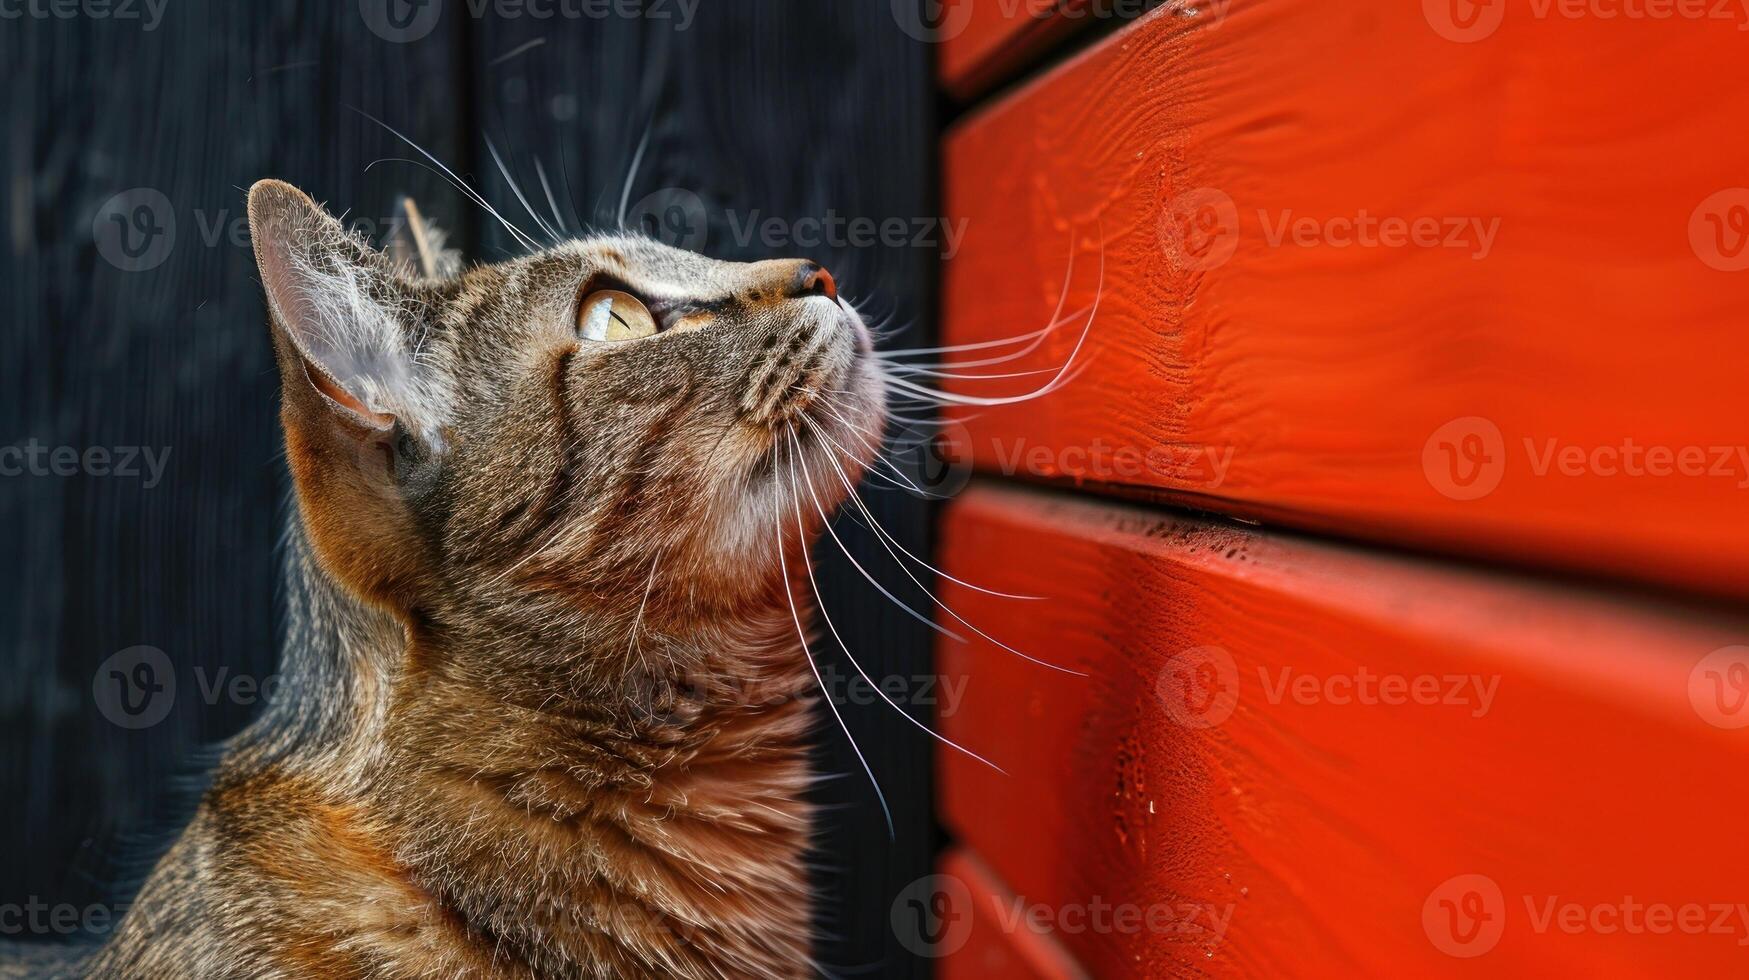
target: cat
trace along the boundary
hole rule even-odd
[[[229,744],[191,823],[156,866],[107,943],[73,967],[81,975],[127,978],[791,977],[812,975],[808,881],[812,666],[804,645],[810,617],[805,549],[872,460],[886,417],[886,383],[866,326],[826,270],[808,261],[720,262],[631,235],[574,240],[523,258],[465,269],[413,210],[406,239],[378,252],[291,184],[268,179],[249,190],[247,211],[281,379],[283,434],[297,502],[285,546],[289,609],[280,693],[257,722]]]

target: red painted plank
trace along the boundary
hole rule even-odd
[[[1049,597],[1036,602],[999,599],[948,583],[943,599],[1001,640],[1091,675],[1083,679],[1045,670],[983,641],[939,647],[943,674],[969,678],[957,710],[940,719],[943,732],[1006,768],[1004,776],[949,750],[940,755],[940,798],[949,828],[1016,892],[1052,911],[1044,922],[1061,926],[1098,903],[1161,917],[1158,929],[1120,930],[1045,930],[1097,976],[1454,976],[1465,975],[1720,976],[1749,963],[1749,841],[1740,830],[1749,799],[1749,619],[1192,521],[1121,505],[976,484],[947,511],[942,548],[950,575],[996,590]]]
[[[938,873],[920,881],[905,893],[894,912],[894,928],[904,946],[922,956],[940,959],[937,980],[983,980],[994,977],[1009,980],[1080,980],[1089,976],[1051,936],[1028,927],[1029,902],[1010,893],[978,858],[958,849],[944,856]]]
[[[935,21],[927,22],[931,36],[940,42],[938,72],[944,88],[957,98],[969,99],[1011,75],[1022,62],[1057,42],[1092,17],[1109,17],[1123,13],[1126,7],[1142,10],[1142,0],[1040,0],[949,0],[939,5],[929,0],[922,8],[940,10]],[[905,11],[915,9],[907,3]]]
[[[1300,527],[1749,595],[1749,384],[1749,270],[1749,240],[1748,37],[1737,20],[1565,17],[1569,3],[1452,4],[1505,17],[1492,34],[1468,44],[1442,37],[1440,3],[1332,4],[1316,0],[1234,2],[1219,21],[1155,13],[957,128],[945,145],[945,209],[967,232],[945,271],[943,322],[951,343],[1015,336],[1051,321],[1073,253],[1067,310],[1092,302],[1103,253],[1105,290],[1086,350],[1085,374],[1043,400],[980,411],[966,442],[980,468],[1110,483]],[[1078,321],[1025,357],[977,373],[1053,368],[1074,348]],[[965,393],[1010,394],[1042,378],[959,382]]]

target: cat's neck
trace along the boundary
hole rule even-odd
[[[454,643],[495,643],[494,637],[417,629],[354,598],[316,562],[296,529],[286,545],[288,615],[282,697],[248,749],[256,759],[314,771],[345,805],[359,807],[401,873],[446,921],[464,923],[458,943],[485,942],[538,974],[565,975],[581,963],[615,963],[618,975],[791,975],[806,963],[809,921],[804,862],[811,822],[808,792],[811,714],[803,697],[812,681],[796,633],[796,616],[777,592],[768,607],[731,624],[703,624],[693,636],[598,637],[609,649],[636,642],[651,668],[601,697],[511,698],[445,666],[480,658],[455,656]]]

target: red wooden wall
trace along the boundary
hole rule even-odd
[[[1037,387],[1080,346],[1071,381],[1037,400],[962,411],[948,441],[976,475],[944,514],[940,556],[952,576],[1041,601],[1006,600],[944,582],[945,601],[1002,642],[1087,675],[1047,671],[983,640],[940,645],[941,671],[969,685],[941,730],[1005,768],[1002,775],[949,750],[940,755],[942,816],[956,844],[941,867],[970,926],[945,960],[947,976],[1720,975],[1749,969],[1749,845],[1736,830],[1749,803],[1749,614],[1749,98],[1749,14],[1708,4],[1632,5],[1449,0],[1339,5],[1302,0],[1165,6],[1124,24],[993,2],[943,21],[942,85],[971,104],[944,143],[945,212],[967,232],[945,269],[945,343],[985,343],[1065,321],[1032,349],[995,367],[979,363],[1025,344],[961,354],[964,373],[1047,372],[952,382],[958,394],[1001,397]],[[1091,44],[1040,74],[1016,74],[1073,33]]]

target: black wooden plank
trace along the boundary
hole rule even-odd
[[[0,778],[9,802],[0,820],[0,903],[85,906],[117,901],[118,858],[152,825],[168,786],[195,748],[236,731],[258,706],[223,692],[209,705],[200,680],[268,677],[275,666],[275,555],[286,489],[277,424],[277,388],[252,256],[240,232],[246,187],[261,176],[283,176],[365,219],[386,215],[403,189],[453,210],[455,195],[424,170],[365,168],[376,157],[405,155],[397,140],[347,106],[388,119],[442,153],[456,153],[462,18],[453,16],[423,45],[392,43],[363,28],[358,3],[168,0],[156,22],[95,18],[76,5],[72,19],[31,14],[49,5],[11,5],[26,15],[0,22],[0,62],[6,78],[5,266],[0,282],[8,356],[0,360],[0,446],[147,447],[169,454],[158,483],[120,476],[0,475],[0,725],[7,743]],[[93,674],[110,655],[140,644],[164,651],[177,685],[167,718],[137,731],[111,724],[93,701]],[[130,258],[107,213],[116,194],[138,188],[121,213],[175,235],[131,234],[140,255]],[[53,938],[60,930],[26,921],[25,938]]]

